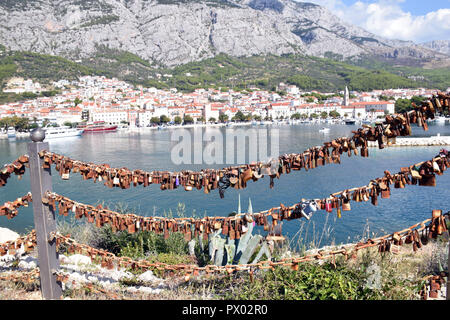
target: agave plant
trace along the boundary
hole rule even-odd
[[[258,262],[262,257],[265,254],[268,259],[271,259],[271,251],[268,242],[260,235],[253,235],[254,226],[254,222],[249,222],[244,226],[247,230],[239,239],[221,238],[221,228],[208,236],[208,251],[210,259],[215,265],[220,266],[235,264],[245,264]],[[189,244],[191,254],[194,254],[194,248],[196,243],[196,239],[192,239]],[[253,216],[253,211],[250,198],[249,201],[249,207],[247,213],[249,216]],[[201,234],[199,238],[200,247],[204,244],[201,240],[203,236]],[[240,196],[237,215],[241,213],[240,206]],[[249,260],[254,256],[253,261]]]

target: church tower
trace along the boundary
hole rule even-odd
[[[347,85],[345,88],[344,99],[344,106],[349,106],[349,93]]]

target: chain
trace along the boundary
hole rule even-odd
[[[0,206],[0,216],[5,216],[9,219],[11,219],[15,217],[18,213],[18,209],[22,206],[24,207],[28,207],[30,201],[31,203],[32,201],[32,195],[29,191],[26,195],[16,199],[15,201],[11,202],[9,201]]]
[[[304,200],[291,206],[281,206],[254,213],[244,213],[228,217],[182,218],[144,217],[131,213],[123,214],[104,208],[100,205],[96,207],[78,202],[53,192],[48,192],[42,201],[54,210],[58,207],[59,214],[67,216],[69,211],[72,211],[77,219],[86,218],[88,222],[93,223],[99,228],[106,224],[110,224],[113,231],[127,230],[131,234],[139,230],[163,233],[166,237],[170,232],[181,232],[185,234],[186,240],[190,240],[193,233],[195,237],[201,233],[208,234],[221,230],[224,235],[237,238],[246,232],[246,225],[251,222],[263,227],[265,231],[273,230],[278,221],[298,219],[303,217],[310,218],[307,213],[312,214],[313,211],[324,210],[331,212],[336,209],[339,218],[342,211],[350,211],[350,201],[367,202],[372,199],[372,205],[377,205],[377,198],[381,193],[381,198],[390,198],[390,184],[394,184],[394,188],[401,188],[414,182],[420,184],[427,179],[435,178],[435,174],[443,174],[450,165],[448,159],[448,152],[442,149],[441,154],[431,160],[415,164],[396,174],[392,174],[386,171],[384,177],[374,179],[367,185],[362,187],[349,189],[332,194],[329,198]],[[418,181],[412,172],[423,172],[423,179]],[[269,226],[269,216],[272,220]],[[422,185],[430,185],[428,182]]]
[[[150,262],[143,260],[134,260],[128,257],[118,257],[111,253],[105,250],[93,248],[87,245],[79,243],[75,240],[56,232],[51,234],[49,241],[56,240],[56,244],[58,248],[62,245],[67,246],[68,253],[78,253],[90,256],[94,261],[99,259],[102,266],[113,270],[115,264],[116,266],[144,270],[153,269],[168,271],[183,271],[189,273],[198,274],[199,272],[214,273],[226,272],[231,273],[238,271],[273,268],[281,265],[286,266],[290,266],[294,269],[300,262],[323,260],[333,258],[337,255],[351,256],[355,256],[358,250],[379,246],[379,252],[388,252],[392,251],[391,244],[398,246],[408,243],[414,243],[414,247],[425,245],[423,235],[428,239],[434,238],[446,231],[445,218],[448,218],[450,211],[444,214],[439,210],[433,210],[433,217],[420,222],[408,228],[386,235],[370,239],[366,241],[344,246],[335,250],[321,250],[316,253],[306,255],[302,257],[296,257],[284,258],[277,262],[269,261],[263,261],[253,264],[231,265],[222,266],[210,265],[202,267],[194,265],[182,264],[173,265],[157,262]],[[36,244],[35,231],[21,238],[22,243],[26,239]],[[9,247],[12,242],[3,243],[0,247]],[[422,232],[422,237],[420,237],[418,232]]]

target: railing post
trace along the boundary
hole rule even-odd
[[[52,192],[51,168],[43,169],[41,160],[38,153],[43,150],[49,150],[49,146],[48,142],[42,142],[45,138],[45,130],[38,128],[31,132],[31,141],[28,145],[31,189],[33,202],[34,221],[36,233],[38,250],[38,258],[40,273],[40,282],[42,295],[44,299],[61,299],[62,295],[62,290],[61,283],[57,282],[55,273],[59,268],[58,255],[56,249],[56,240],[49,241],[50,233],[56,231],[55,213],[48,205],[44,205],[41,200],[48,191]]]
[[[446,298],[448,300],[450,300],[450,229],[447,230],[448,234],[449,247],[448,254],[448,259],[447,276],[447,281]]]

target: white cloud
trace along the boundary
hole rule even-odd
[[[390,39],[410,40],[417,43],[434,40],[450,40],[450,9],[446,8],[431,12],[425,15],[415,16],[408,12],[403,11],[399,4],[405,0],[379,0],[375,2],[369,3],[358,1],[349,6],[345,5],[342,0],[308,0],[328,8],[333,13],[345,21],[361,27],[377,35]]]

